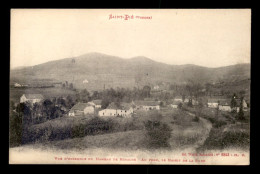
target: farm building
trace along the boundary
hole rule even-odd
[[[231,109],[234,110],[237,112],[239,112],[241,101],[241,99],[235,99],[236,103],[236,106]],[[248,106],[245,100],[243,99],[242,103],[243,107],[243,111],[247,111],[248,107]]]
[[[91,105],[95,107],[93,108],[101,108],[101,102],[103,101],[99,100],[94,100],[87,103]]]
[[[55,82],[53,83],[54,87],[62,87],[62,82]]]
[[[220,103],[219,104],[218,107],[219,105],[219,110],[224,111],[231,112],[232,108],[231,110],[230,102],[227,100],[222,100],[218,102]]]
[[[101,116],[117,116],[130,117],[133,113],[133,108],[131,104],[127,103],[121,103],[120,105],[116,105],[113,101],[106,109],[99,111],[98,115]]]
[[[219,100],[220,99],[208,99],[208,100],[207,104],[209,108],[218,108]]]
[[[14,87],[22,87],[22,85],[18,83],[16,83],[15,82]]]
[[[188,103],[189,101],[188,97],[187,99],[186,97],[184,100],[184,103]]]
[[[135,106],[136,110],[142,109],[143,110],[160,110],[160,106],[158,101],[140,101],[142,100],[133,102],[136,107]]]
[[[33,104],[34,103],[42,101],[44,99],[43,95],[39,94],[23,94],[20,98],[20,103],[22,103],[29,102]]]
[[[180,103],[183,103],[179,101],[174,101],[170,104],[171,108],[177,109],[178,108]]]
[[[183,102],[182,96],[176,96],[174,99],[175,102]]]
[[[91,105],[87,103],[77,103],[77,104],[73,106],[70,110],[68,115],[71,116],[82,116],[88,114],[94,114],[94,107]]]
[[[24,84],[15,83],[14,86],[16,88],[29,87],[28,85]]]
[[[198,105],[199,103],[197,100],[193,99],[192,100],[192,105]]]

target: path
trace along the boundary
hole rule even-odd
[[[202,145],[203,145],[206,140],[207,139],[212,128],[212,123],[204,118],[200,117],[199,116],[199,120],[203,123],[204,130],[203,132],[203,136],[198,140],[200,141],[197,141],[193,147],[194,149],[195,150]],[[191,113],[187,111],[186,111],[190,116],[195,117],[195,114]]]

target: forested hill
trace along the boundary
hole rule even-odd
[[[117,87],[131,88],[136,87],[141,87],[147,84],[153,86],[163,82],[177,84],[184,84],[191,80],[200,83],[236,82],[241,80],[250,79],[250,64],[240,64],[217,68],[210,68],[193,65],[170,65],[154,61],[145,57],[136,57],[128,59],[97,53],[90,53],[78,57],[61,59],[29,67],[23,67],[12,70],[11,69],[10,76],[11,83],[17,82],[20,83],[29,84],[35,81],[44,80],[63,82],[68,81],[69,83],[73,83],[74,87],[79,88],[86,88],[90,90],[99,90],[104,88]],[[84,81],[88,83],[83,83]]]

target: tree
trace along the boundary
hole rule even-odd
[[[161,100],[159,104],[161,108],[162,106],[163,108],[164,104]]]
[[[169,141],[169,140],[171,137],[171,130],[169,126],[165,123],[163,123],[160,121],[161,117],[160,115],[154,115],[153,119],[148,121],[144,122],[146,131],[146,135],[149,149],[150,148],[163,148],[168,147],[170,146]]]
[[[53,102],[52,104],[51,100],[47,99],[43,101],[43,113],[46,119],[50,119],[53,113]]]
[[[66,98],[66,106],[70,108],[74,105],[74,103],[72,98],[69,94]]]
[[[147,98],[151,97],[150,96],[151,87],[147,85],[143,87],[143,96]]]
[[[185,100],[185,96],[186,98],[185,94],[182,94],[182,100],[184,103]]]
[[[80,101],[83,102],[88,102],[90,99],[90,93],[85,89],[83,89],[80,93]]]
[[[234,93],[231,100],[231,107],[232,109],[236,107],[237,105],[236,98],[236,94]]]
[[[183,105],[181,102],[178,104],[178,108],[180,108],[181,109]]]
[[[72,91],[73,87],[73,83],[70,83],[69,87]]]
[[[98,91],[94,91],[91,97],[91,98],[95,100],[95,99],[99,99],[100,95]]]
[[[22,119],[23,121],[23,115],[20,115],[12,111],[10,112],[9,123],[9,139],[10,147],[13,147],[21,145],[22,141],[22,131],[23,127],[22,123],[23,125]]]
[[[15,109],[15,105],[13,101],[11,99],[10,104],[10,109],[13,110]]]
[[[212,84],[208,83],[206,83],[205,86],[207,94],[207,95],[211,96],[211,95],[212,89],[211,91],[212,87]]]
[[[190,107],[194,106],[192,104],[192,99],[190,97],[188,104],[186,104]]]
[[[245,120],[243,108],[243,97],[241,97],[240,105],[238,115],[238,120]]]
[[[107,98],[103,98],[101,102],[101,108],[103,109],[107,108],[107,107],[110,103],[110,102]]]

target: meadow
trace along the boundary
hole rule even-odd
[[[10,96],[10,101],[12,101],[16,103],[19,103],[20,97],[24,94],[28,94],[26,93],[33,94],[42,94],[45,98],[62,97],[66,97],[68,95],[75,95],[76,92],[68,89],[58,88],[53,87],[51,88],[10,88],[9,94]]]

